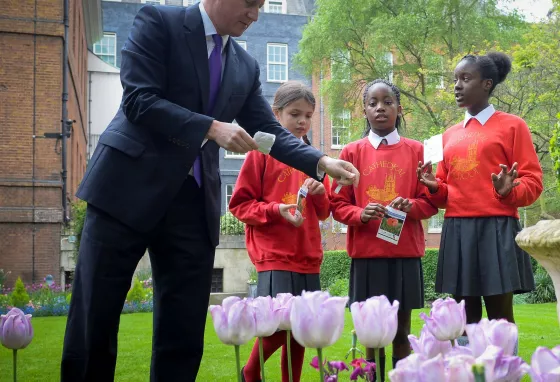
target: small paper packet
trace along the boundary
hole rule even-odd
[[[254,135],[254,140],[257,142],[258,146],[258,150],[264,154],[267,155],[269,154],[274,143],[276,138],[276,136],[272,134],[259,131]]]
[[[390,243],[397,245],[399,241],[400,237],[406,218],[406,213],[402,211],[389,207],[385,207],[387,208],[387,214],[383,218],[381,222],[378,230],[377,237]]]
[[[297,205],[295,214],[297,214],[301,215],[303,212],[303,201],[306,197],[308,193],[308,189],[306,185],[302,185],[299,190],[298,192],[296,205]]]

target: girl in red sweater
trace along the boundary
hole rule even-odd
[[[410,354],[409,341],[411,310],[424,307],[423,279],[421,259],[425,251],[424,235],[421,221],[437,213],[437,209],[427,200],[423,186],[416,177],[415,170],[417,164],[423,157],[423,145],[417,141],[401,137],[398,132],[402,119],[399,88],[387,81],[378,79],[368,84],[363,94],[364,110],[367,126],[365,137],[344,147],[340,156],[354,165],[361,173],[358,187],[343,187],[338,194],[332,193],[331,206],[335,220],[347,225],[347,251],[352,260],[351,265],[349,291],[350,303],[364,301],[372,296],[385,295],[390,301],[399,300],[398,329],[393,345],[393,364]],[[407,213],[400,239],[396,245],[375,237],[388,205]],[[373,362],[375,350],[366,348],[366,357]],[[382,352],[380,366],[383,376],[385,371],[385,356]],[[337,188],[337,182],[333,181],[333,189]]]
[[[517,209],[532,204],[542,193],[542,171],[532,142],[531,133],[526,123],[520,117],[495,110],[488,102],[495,87],[505,79],[511,68],[511,60],[504,53],[490,53],[484,56],[466,55],[455,68],[455,98],[458,106],[466,109],[464,120],[448,129],[443,135],[444,159],[439,164],[434,178],[431,162],[418,167],[417,173],[420,180],[429,190],[430,198],[438,207],[446,209],[442,232],[436,282],[436,291],[453,294],[458,301],[465,300],[468,323],[477,323],[482,317],[481,297],[484,298],[488,319],[505,319],[514,323],[513,304],[513,294],[529,292],[535,288],[529,255],[517,246],[514,238],[521,229]],[[458,342],[466,344],[466,336]]]
[[[248,253],[258,273],[257,292],[259,296],[275,296],[279,293],[289,293],[299,295],[304,291],[320,290],[319,272],[323,256],[319,220],[324,220],[330,216],[330,207],[328,195],[329,183],[327,176],[322,183],[309,178],[303,173],[257,151],[251,151],[247,156],[241,169],[229,206],[231,213],[246,224],[246,241]],[[277,89],[272,108],[279,122],[294,135],[309,144],[306,134],[310,130],[312,117],[315,107],[315,99],[310,89],[295,81],[288,81]],[[268,358],[282,345],[281,367],[282,371],[282,381],[288,381],[286,334],[279,331],[272,336],[263,339],[264,360]],[[254,346],[248,362],[242,371],[245,382],[260,381],[258,339]],[[304,349],[291,337],[291,355],[294,381],[299,381],[304,357]],[[301,213],[295,211],[298,192],[304,184],[308,189],[307,197],[303,200]]]

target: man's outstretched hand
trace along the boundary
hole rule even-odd
[[[343,160],[335,159],[329,157],[325,155],[319,161],[319,170],[322,170],[334,179],[336,179],[337,183],[344,186],[352,185],[357,186],[359,182],[360,173],[352,164]]]
[[[221,122],[214,120],[207,133],[206,138],[214,141],[221,147],[229,151],[243,154],[253,150],[257,150],[258,146],[255,140],[241,127],[237,125],[229,123]]]

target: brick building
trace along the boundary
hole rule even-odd
[[[20,275],[25,282],[41,282],[47,274],[52,274],[57,282],[61,279],[60,261],[61,235],[70,214],[70,203],[86,168],[87,126],[87,50],[102,36],[101,0],[3,0],[0,9],[0,123],[0,269],[11,271],[10,284]],[[63,119],[73,121],[67,124],[68,137],[63,138]],[[65,84],[67,96],[63,95]]]

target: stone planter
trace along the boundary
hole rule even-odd
[[[540,263],[546,270],[552,279],[557,299],[560,294],[560,219],[554,220],[546,220],[540,221],[535,225],[524,229],[516,236],[516,241],[519,246],[526,251]],[[560,307],[557,302],[557,312],[560,323]]]
[[[255,283],[248,283],[248,293],[247,297],[252,298],[256,298],[257,296],[257,284]]]

